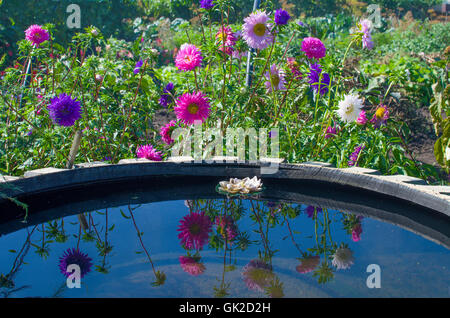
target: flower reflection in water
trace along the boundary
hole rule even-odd
[[[187,273],[193,276],[197,276],[204,273],[205,269],[206,269],[204,264],[200,262],[200,257],[181,256],[180,255],[179,260],[180,264],[183,270]]]
[[[60,259],[59,267],[61,272],[68,278],[72,273],[71,271],[68,272],[67,270],[70,265],[78,265],[80,268],[80,274],[81,278],[91,271],[92,259],[86,254],[81,252],[77,249],[73,248],[70,248],[65,251]]]
[[[182,214],[174,225],[173,232],[164,232],[162,238],[169,241],[178,238],[176,259],[179,272],[194,279],[209,280],[211,274],[216,276],[217,283],[213,286],[212,295],[216,297],[237,296],[232,293],[240,283],[247,292],[257,292],[260,296],[275,297],[283,297],[292,283],[284,277],[279,277],[278,273],[290,273],[294,279],[305,276],[316,279],[319,284],[324,284],[333,280],[335,271],[349,269],[355,262],[355,256],[349,245],[333,240],[334,232],[338,231],[347,236],[345,243],[354,244],[361,239],[362,229],[362,217],[333,211],[331,214],[326,208],[310,205],[293,204],[281,201],[265,201],[255,197],[233,197],[225,196],[220,199],[190,199],[180,203]],[[112,254],[112,237],[107,234],[115,228],[121,228],[122,223],[111,224],[108,215],[112,213],[107,210],[94,217],[95,213],[82,213],[85,220],[83,227],[77,223],[67,222],[74,225],[70,234],[70,226],[64,227],[64,219],[56,220],[37,226],[41,237],[30,238],[33,244],[26,243],[29,248],[52,250],[49,244],[74,244],[72,237],[75,236],[75,248],[65,248],[64,254],[58,261],[60,270],[67,277],[66,269],[69,264],[79,264],[82,278],[94,268],[99,273],[108,274],[106,256],[115,256],[122,252]],[[155,236],[161,235],[140,225],[141,216],[140,205],[134,207],[128,206],[128,213],[120,211],[123,217],[132,223],[133,239],[137,241],[139,249],[136,254],[144,254],[155,278],[154,286],[161,286],[163,291],[167,274],[156,267],[156,263],[164,263],[159,256],[152,258],[151,251],[158,249],[158,253],[165,252],[160,245],[155,245]],[[15,290],[14,269],[12,273],[0,275],[0,288],[10,293]],[[281,250],[291,250],[287,263],[279,262],[286,258],[279,254]],[[93,243],[98,252],[98,257],[94,257],[88,245]],[[63,291],[68,292],[64,285],[54,295],[60,295]],[[84,244],[83,253],[77,248],[82,240]],[[281,235],[284,241],[282,249],[278,240]],[[199,252],[207,253],[207,258],[203,259]],[[148,233],[144,238],[142,230]]]
[[[197,213],[196,211],[185,216],[181,221],[178,229],[179,233],[178,237],[182,242],[186,249],[194,249],[201,250],[208,241],[209,234],[212,229],[212,223],[209,216],[205,215],[205,212]]]
[[[245,282],[248,288],[252,290],[257,290],[263,292],[266,287],[268,287],[273,278],[274,274],[272,272],[272,266],[268,265],[263,261],[258,259],[254,259],[249,262],[243,269],[242,275]]]

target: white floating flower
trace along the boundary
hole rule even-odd
[[[348,248],[344,246],[342,246],[338,248],[333,256],[332,263],[338,270],[341,269],[348,269],[354,262],[353,252]]]
[[[359,95],[345,95],[344,100],[342,100],[339,104],[339,108],[337,112],[340,118],[345,122],[350,122],[355,121],[358,117],[360,112],[363,107],[363,101],[357,96]]]
[[[262,183],[260,179],[259,180],[256,176],[252,178],[239,179],[237,178],[230,178],[229,181],[220,181],[218,188],[220,191],[225,192],[232,194],[247,194],[262,191]]]
[[[246,178],[242,181],[244,182],[244,187],[250,192],[257,192],[262,190],[262,181],[255,176],[251,179],[250,178]]]

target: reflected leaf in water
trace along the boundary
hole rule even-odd
[[[47,238],[48,239],[53,239],[58,243],[65,243],[68,239],[68,235],[65,234],[64,230],[61,224],[61,229],[59,228],[60,226],[57,220],[50,222],[48,222],[48,229],[46,230]]]
[[[203,263],[200,262],[200,257],[198,256],[190,257],[192,256],[180,256],[179,259],[180,264],[183,270],[184,271],[189,274],[193,276],[197,276],[203,274],[206,268]]]
[[[166,278],[166,274],[163,272],[158,270],[158,271],[155,272],[156,281],[152,283],[153,288],[154,287],[157,287],[163,285],[164,285]]]
[[[333,270],[329,265],[329,263],[324,261],[320,265],[317,269],[313,274],[313,276],[317,278],[319,284],[324,284],[331,281],[334,277]]]
[[[180,222],[178,229],[179,232],[178,237],[181,241],[182,245],[187,249],[190,250],[192,249],[201,250],[206,243],[207,243],[209,238],[209,234],[212,230],[212,223],[209,217],[203,212],[197,213],[198,212],[193,212],[185,216],[184,216]]]
[[[80,274],[82,279],[86,274],[90,272],[92,264],[92,259],[86,254],[81,252],[77,249],[73,248],[70,248],[65,251],[60,259],[59,266],[61,273],[67,277],[69,277],[73,272],[67,272],[68,265],[77,264],[80,268]]]
[[[13,281],[3,274],[1,274],[0,277],[0,288],[6,288],[10,289],[15,287],[15,285]]]

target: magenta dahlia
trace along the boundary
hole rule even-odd
[[[357,119],[356,120],[357,123],[361,125],[365,125],[366,124],[368,120],[366,116],[366,113],[363,109],[359,114]]]
[[[161,161],[162,159],[162,153],[157,151],[151,144],[147,144],[149,145],[143,145],[138,147],[136,153],[137,157],[139,158],[143,158],[154,161]]]
[[[38,46],[42,43],[50,39],[50,36],[47,30],[43,29],[42,26],[38,25],[31,25],[25,32],[25,34],[26,40],[30,41],[33,45]]]
[[[177,126],[176,122],[174,119],[167,124],[161,128],[160,133],[161,136],[163,141],[164,142],[168,145],[170,145],[175,142],[174,141],[171,137],[171,135],[173,131]]]
[[[268,27],[269,17],[264,11],[256,11],[258,12],[251,13],[248,17],[244,19],[245,22],[243,26],[243,39],[247,42],[248,46],[254,49],[263,49],[267,48],[271,44],[272,44],[274,39]]]
[[[207,243],[209,238],[209,234],[212,230],[212,223],[209,217],[203,212],[200,213],[194,212],[183,217],[177,230],[179,232],[178,237],[181,241],[183,245],[186,249],[194,249],[201,250],[206,243]]]
[[[352,240],[355,242],[357,242],[361,240],[362,228],[362,227],[360,223],[357,223],[352,229]]]
[[[177,68],[183,71],[191,71],[200,66],[203,58],[200,50],[194,45],[185,43],[180,48],[175,59],[175,64]]]
[[[314,58],[318,60],[326,56],[326,49],[324,45],[320,39],[312,37],[303,38],[301,50],[305,52],[306,56],[310,59]]]
[[[233,48],[236,43],[237,40],[232,29],[228,26],[224,26],[226,27],[220,27],[216,35],[217,45],[219,46],[219,50],[231,56],[233,52]]]
[[[208,98],[203,93],[194,91],[192,94],[188,93],[183,94],[177,99],[175,108],[174,109],[176,115],[179,120],[187,124],[192,125],[195,121],[199,121],[204,122],[208,118],[210,111],[210,106]]]

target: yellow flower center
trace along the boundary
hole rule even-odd
[[[345,113],[348,114],[348,115],[352,113],[354,109],[354,105],[352,104],[350,104],[346,106],[346,108]]]
[[[275,88],[278,87],[279,83],[280,83],[280,79],[278,75],[276,74],[271,74],[270,79],[271,77],[271,82],[274,88],[275,86]]]
[[[265,24],[259,23],[260,24],[256,24],[253,29],[254,33],[258,36],[262,36],[264,35],[266,31],[266,27]]]
[[[383,118],[385,113],[385,108],[383,107],[381,107],[377,109],[375,114],[377,119],[381,119]]]
[[[226,32],[220,32],[217,36],[216,38],[220,41],[218,42],[223,42],[225,41],[227,37],[225,33]]]
[[[197,104],[193,103],[188,106],[188,112],[193,115],[197,114],[199,109],[199,106]]]

